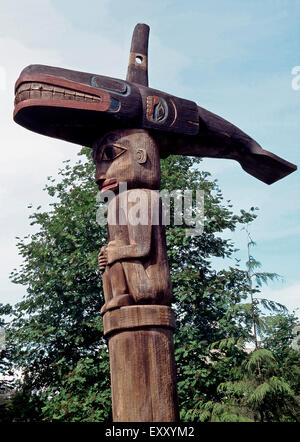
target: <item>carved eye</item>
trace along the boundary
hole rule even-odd
[[[104,161],[111,161],[122,154],[126,149],[119,146],[113,145],[106,145],[103,150],[101,160]]]

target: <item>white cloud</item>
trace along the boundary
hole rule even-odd
[[[26,2],[19,2],[17,4],[9,0],[1,0],[1,27],[0,36],[16,39],[18,41],[22,41],[25,46],[47,49],[55,46],[53,42],[62,41],[62,37],[66,36],[70,28],[68,18],[57,12],[53,6],[51,0],[26,0]]]

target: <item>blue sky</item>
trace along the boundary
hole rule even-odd
[[[132,30],[137,22],[150,24],[149,72],[150,86],[192,100],[232,122],[251,136],[266,149],[296,164],[300,165],[300,90],[292,90],[292,67],[300,65],[300,1],[296,0],[212,0],[208,2],[199,1],[155,0],[91,0],[87,3],[74,0],[30,0],[18,3],[2,0],[0,19],[0,126],[2,137],[2,154],[0,182],[1,215],[1,239],[0,302],[15,302],[21,298],[24,289],[9,283],[9,272],[20,263],[14,238],[31,232],[28,219],[30,203],[47,205],[48,199],[42,189],[49,175],[55,176],[64,159],[76,161],[77,146],[31,133],[12,122],[13,85],[23,67],[33,63],[48,64],[121,78],[125,78]],[[298,171],[269,187],[247,174],[234,161],[205,159],[202,166],[218,180],[226,200],[232,200],[236,213],[241,208],[260,207],[259,216],[251,228],[252,237],[258,243],[252,254],[263,264],[264,270],[278,273],[284,277],[285,283],[278,282],[266,288],[263,294],[287,305],[291,310],[300,307],[300,183]],[[232,237],[240,250],[236,256],[246,262],[246,237],[244,232],[238,231]],[[216,266],[223,267],[225,262],[216,262]]]

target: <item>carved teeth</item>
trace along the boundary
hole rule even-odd
[[[41,96],[42,92],[38,89],[33,89],[35,90],[30,90],[30,92],[29,97],[32,98],[37,98],[37,99],[41,98]]]
[[[57,86],[53,86],[48,84],[35,82],[28,83],[22,83],[18,88],[16,92],[15,100],[15,104],[27,99],[42,99],[69,100],[85,102],[91,102],[96,103],[101,101],[100,97],[90,94],[86,94],[81,92],[70,89],[64,88]]]
[[[30,83],[30,89],[33,90],[40,90],[41,86],[39,83]],[[22,85],[25,87],[26,87],[26,84]]]

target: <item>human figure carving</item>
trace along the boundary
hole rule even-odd
[[[160,167],[158,146],[146,130],[129,129],[112,131],[95,143],[93,156],[96,167],[95,180],[101,192],[110,190],[115,192],[115,196],[108,204],[108,235],[109,241],[107,246],[102,247],[98,257],[99,270],[105,270],[102,277],[105,300],[101,313],[121,306],[135,304],[170,304],[172,299],[170,278],[164,228],[161,217],[161,203],[157,190],[160,185]],[[137,223],[129,216],[138,201],[142,205],[143,219],[138,219]],[[119,193],[120,183],[126,183],[127,190]]]

